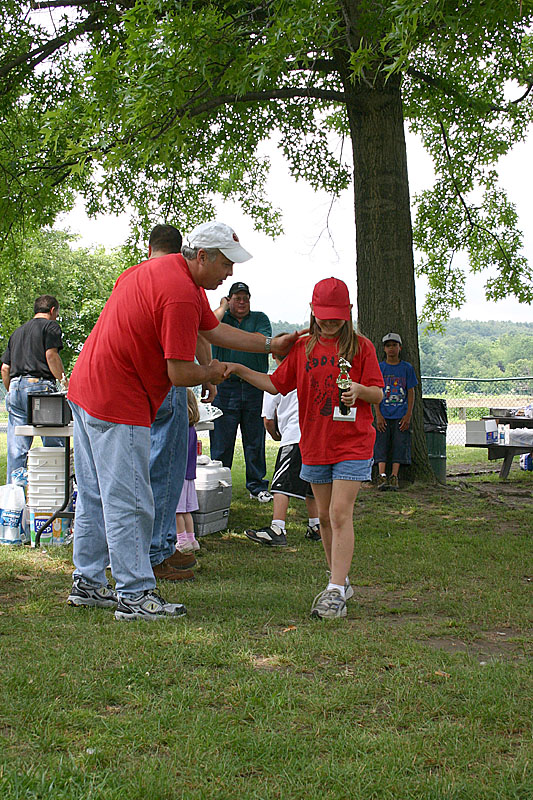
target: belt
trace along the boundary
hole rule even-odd
[[[31,375],[20,375],[13,378],[11,379],[14,380],[18,380],[22,378],[35,382],[44,381],[50,381],[54,380],[49,378],[43,377],[39,377]]]

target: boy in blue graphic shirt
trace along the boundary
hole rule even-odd
[[[374,406],[377,433],[374,451],[374,462],[378,463],[379,474],[378,479],[378,490],[390,489],[395,491],[399,490],[398,475],[400,464],[411,464],[411,440],[410,425],[414,401],[414,388],[418,382],[412,365],[400,359],[402,340],[398,333],[387,333],[382,340],[385,352],[385,360],[379,363],[385,384],[382,403]],[[393,471],[388,479],[386,473],[386,462],[390,456]]]

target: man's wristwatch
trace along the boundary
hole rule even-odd
[[[266,353],[270,353],[271,351],[272,337],[265,337],[265,351]]]

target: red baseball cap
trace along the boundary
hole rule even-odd
[[[346,321],[350,321],[351,311],[351,307],[348,289],[345,283],[341,280],[332,277],[324,280],[317,283],[314,288],[312,298],[312,302],[313,314],[320,319],[341,319]]]

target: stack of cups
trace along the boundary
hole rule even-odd
[[[65,494],[65,474],[64,470],[65,452],[63,447],[38,447],[30,450],[28,454],[28,475],[27,504],[29,512],[30,534],[31,547],[35,547],[35,541],[36,533],[41,530],[40,545],[58,545],[64,543],[69,531],[69,521],[65,519],[57,519],[43,530],[42,526],[63,503]],[[72,475],[72,462],[69,469]]]

